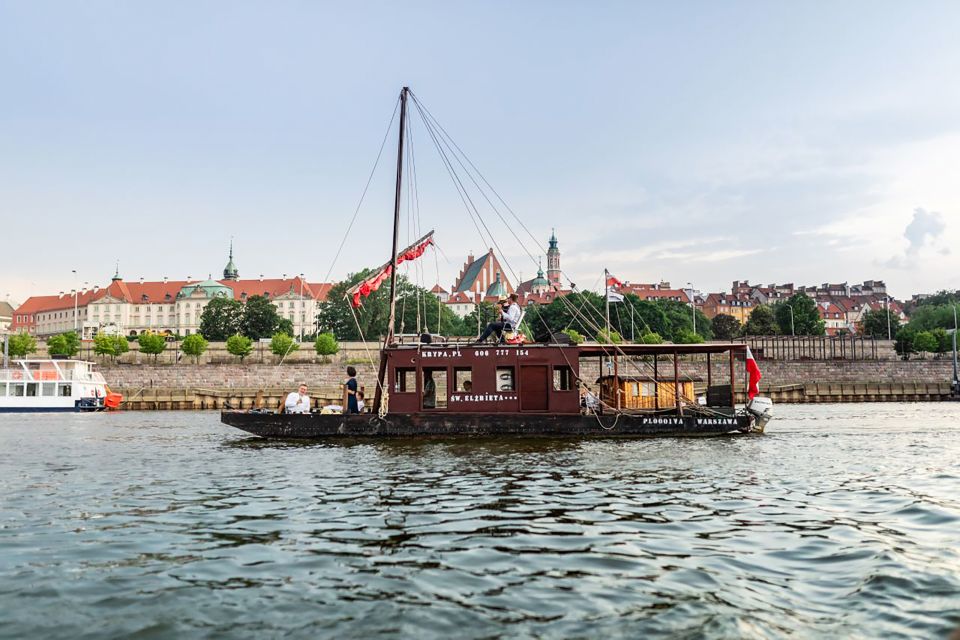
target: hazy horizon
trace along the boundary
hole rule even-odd
[[[410,86],[545,248],[555,227],[565,272],[581,287],[594,287],[605,267],[625,281],[691,284],[704,292],[728,290],[733,279],[803,285],[882,278],[896,297],[960,286],[956,282],[960,151],[960,88],[954,80],[960,59],[960,4],[871,2],[774,4],[756,2],[655,4],[550,2],[461,4],[417,3],[33,3],[0,1],[0,63],[5,95],[0,102],[0,201],[5,239],[0,295],[15,300],[109,282],[117,262],[127,281],[220,277],[232,237],[241,278],[303,274],[314,282],[385,262],[389,251],[395,147],[391,136],[352,235],[332,271],[330,263],[362,193],[402,85]],[[417,117],[413,119],[421,228],[435,228],[442,254],[424,259],[421,285],[450,287],[467,253],[486,250]],[[533,278],[537,266],[491,213],[488,221],[515,272]]]

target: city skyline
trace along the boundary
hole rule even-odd
[[[744,277],[809,285],[834,280],[884,279],[897,297],[956,287],[959,189],[949,167],[960,165],[960,88],[948,81],[960,58],[952,31],[960,6],[929,2],[923,12],[893,3],[854,2],[828,7],[693,3],[680,8],[612,2],[601,8],[567,4],[448,6],[243,5],[226,12],[214,5],[150,7],[94,3],[56,5],[5,4],[0,29],[0,60],[9,97],[0,106],[0,202],[7,238],[0,293],[17,301],[108,278],[117,259],[127,279],[217,275],[222,248],[233,235],[247,275],[305,272],[314,280],[337,280],[388,255],[394,155],[388,142],[355,226],[337,263],[330,265],[359,200],[401,86],[408,83],[538,239],[537,252],[555,226],[563,248],[565,273],[586,289],[607,269],[639,282],[666,280],[715,292]],[[439,282],[449,288],[462,256],[485,250],[420,125],[414,121],[422,227],[437,229]],[[538,267],[502,227],[500,258],[529,279]]]

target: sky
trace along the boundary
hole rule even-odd
[[[583,288],[596,288],[605,267],[622,280],[671,283],[707,291],[728,290],[732,280],[805,284],[883,279],[897,297],[960,286],[960,39],[958,2],[438,2],[200,1],[138,2],[0,1],[0,299],[25,297],[107,282],[117,266],[125,280],[220,276],[232,237],[241,278],[304,273],[310,281],[338,278],[389,259],[396,150],[392,131],[352,229],[347,234],[403,85],[407,85],[522,221],[504,224],[476,192],[477,206],[513,276],[531,277],[555,227],[565,274]],[[414,280],[450,287],[468,252],[480,254],[492,243],[476,229],[415,110],[409,122],[415,150],[418,214],[402,224],[401,244],[414,226],[435,229],[440,252],[424,258]]]

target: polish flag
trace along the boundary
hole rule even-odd
[[[611,287],[622,287],[623,283],[618,279],[614,276],[608,272],[606,279],[606,287],[610,288]]]
[[[759,383],[762,377],[760,370],[748,345],[746,353],[746,368],[749,376],[748,397],[751,400],[759,393]]]

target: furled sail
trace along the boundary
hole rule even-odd
[[[393,267],[392,263],[388,262],[362,281],[349,289],[346,293],[354,307],[359,307],[364,299],[379,288],[386,279],[390,277]],[[428,246],[434,244],[432,230],[418,241],[397,253],[396,264],[414,260],[422,256]]]

